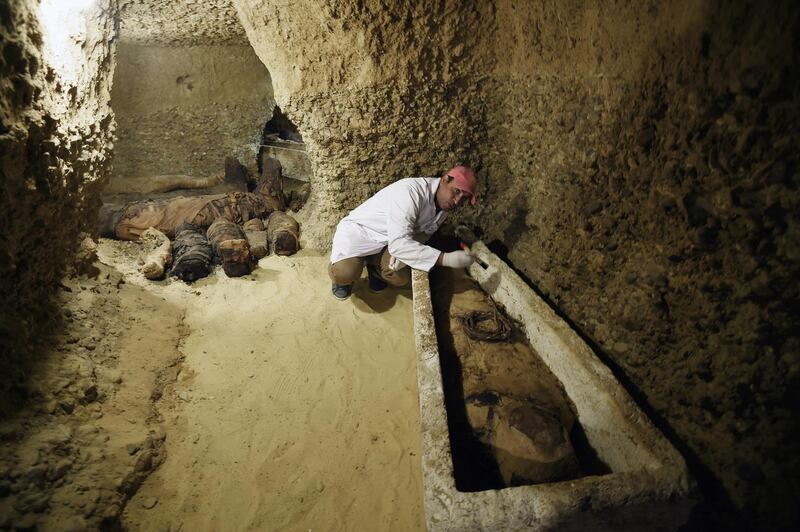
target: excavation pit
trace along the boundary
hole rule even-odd
[[[448,345],[463,343],[454,331],[449,339],[437,337],[435,313],[439,311],[440,335],[448,330],[442,325],[441,293],[432,298],[431,280],[425,272],[415,271],[413,277],[415,334],[417,343],[422,442],[422,465],[426,519],[429,530],[674,530],[686,521],[692,503],[689,495],[691,483],[683,458],[643,414],[608,369],[572,329],[552,311],[518,275],[479,241],[472,247],[489,266],[472,265],[468,274],[493,301],[503,307],[565,392],[575,417],[570,436],[580,468],[562,476],[563,480],[520,485],[521,481],[492,468],[492,461],[480,456],[481,446],[474,434],[464,430],[467,406],[462,399],[470,394],[459,374],[461,361],[450,352]],[[493,402],[473,394],[483,404]]]

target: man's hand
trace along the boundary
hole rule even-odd
[[[474,263],[476,259],[473,255],[469,254],[462,250],[459,250],[441,254],[441,265],[446,267],[455,268],[465,268]]]

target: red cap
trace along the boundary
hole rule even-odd
[[[448,171],[446,175],[452,177],[456,186],[463,191],[470,195],[470,204],[474,206],[477,202],[476,192],[477,182],[474,170],[466,166],[456,166]]]

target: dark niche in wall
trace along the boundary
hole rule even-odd
[[[271,119],[265,125],[263,136],[263,141],[272,140],[286,140],[294,142],[303,143],[303,139],[296,126],[281,110],[279,106],[276,105]]]
[[[290,210],[297,211],[304,205],[310,193],[310,184],[313,174],[310,160],[306,152],[306,146],[296,125],[276,105],[272,117],[266,124],[263,131],[257,163],[260,176],[265,176],[265,172],[272,168],[280,168],[283,189],[287,199],[287,206]]]

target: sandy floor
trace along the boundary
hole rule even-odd
[[[150,282],[137,271],[139,243],[102,240],[97,247],[97,275],[66,278],[56,294],[65,326],[39,360],[25,388],[28,400],[0,422],[0,529],[85,530],[125,528],[131,530],[424,530],[419,449],[420,442],[411,291],[391,289],[380,295],[369,294],[362,279],[349,302],[339,302],[330,296],[326,257],[307,249],[292,257],[265,257],[252,275],[232,280],[219,267],[210,277],[191,285],[175,280]]]
[[[190,286],[174,280],[151,284],[128,270],[126,279],[158,295],[166,306],[186,308],[178,349],[185,357],[174,382],[167,384],[157,406],[166,435],[166,461],[147,478],[125,510],[122,523],[132,530],[299,530],[380,529],[405,530],[424,529],[419,458],[418,408],[410,289],[370,295],[363,280],[349,302],[339,302],[330,296],[325,257],[307,249],[292,258],[266,256],[251,276],[231,280],[218,268],[212,276]],[[124,243],[102,241],[98,252],[102,260],[123,270],[131,266]]]

